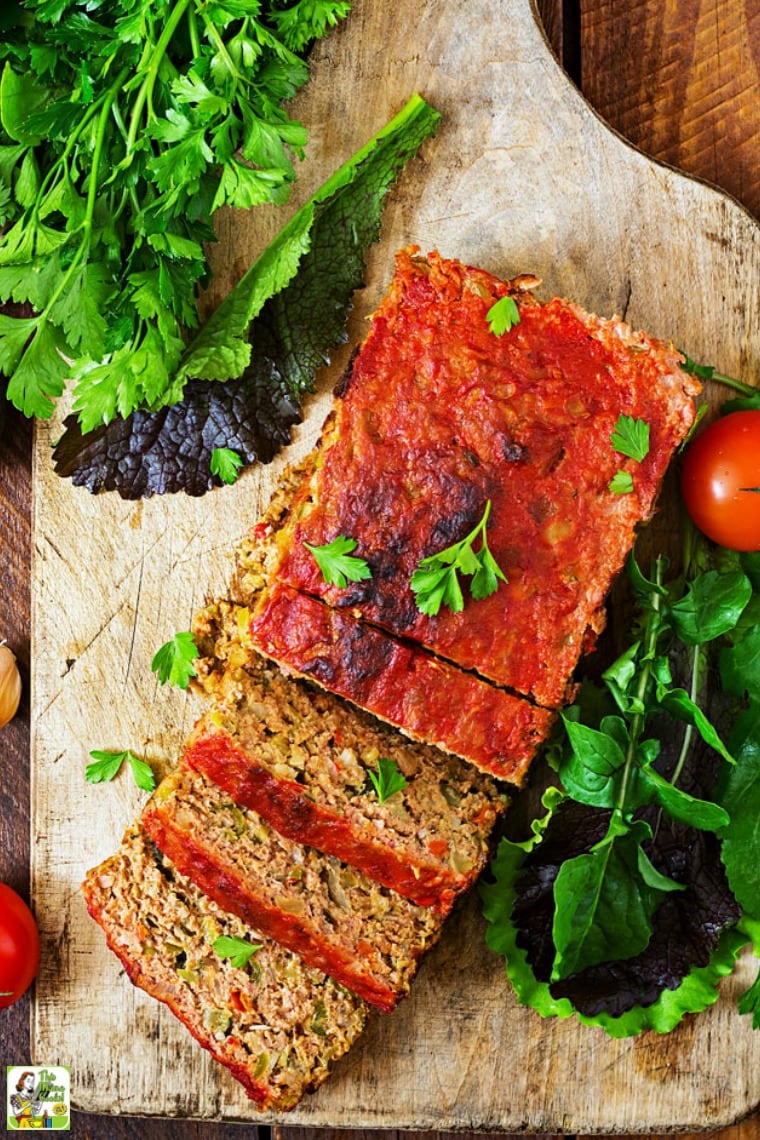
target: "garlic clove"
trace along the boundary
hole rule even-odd
[[[4,644],[0,644],[0,728],[4,727],[16,714],[20,702],[21,692],[21,680],[14,653]]]

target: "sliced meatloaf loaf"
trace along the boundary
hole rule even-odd
[[[104,930],[109,947],[120,959],[133,983],[167,1005],[198,1041],[243,1084],[249,1096],[263,1109],[287,1110],[324,1081],[333,1062],[350,1048],[365,1026],[369,1007],[339,984],[208,899],[160,853],[137,824],[128,830],[118,852],[87,874],[83,889],[89,912]],[[245,964],[235,965],[230,954],[255,947]]]
[[[680,367],[681,356],[671,347],[616,320],[603,320],[562,299],[539,304],[520,281],[504,282],[487,273],[413,248],[399,252],[394,280],[336,395],[319,444],[276,529],[270,529],[265,565],[272,592],[263,595],[251,626],[255,643],[278,660],[361,703],[382,688],[389,664],[398,671],[387,687],[409,684],[394,721],[425,740],[445,742],[440,722],[449,720],[455,699],[443,700],[438,686],[429,691],[432,662],[550,709],[568,700],[574,668],[604,625],[604,599],[634,540],[636,526],[651,515],[666,466],[693,422],[696,384]],[[464,605],[423,613],[411,581],[421,562],[466,539],[488,511],[487,546],[505,578],[490,595],[474,600],[463,577]],[[324,574],[314,550],[347,539],[369,574],[354,581]],[[507,297],[518,319],[503,335],[495,335],[488,314]],[[293,637],[295,621],[317,618],[316,601],[338,616],[321,619],[317,638]],[[641,452],[619,445],[628,423],[647,437]],[[502,731],[488,724],[489,709],[474,740]],[[364,640],[366,628],[383,631],[389,640]],[[403,646],[405,661],[399,669],[393,646]]]
[[[240,606],[237,615],[242,627],[235,636],[249,650],[254,646],[284,667],[289,674],[297,674],[345,698],[418,741],[472,761],[478,769],[515,784],[520,784],[537,748],[550,731],[554,715],[428,653],[422,652],[367,623],[355,623],[345,610],[334,610],[315,599],[269,582],[276,566],[278,536],[285,527],[294,495],[315,461],[312,454],[300,466],[286,470],[264,514],[238,546],[232,592]],[[202,612],[193,628],[210,662],[221,650],[211,644]],[[252,615],[245,630],[241,624],[247,609]]]
[[[551,710],[543,709],[445,661],[319,600],[275,581],[265,591],[251,618],[250,630],[257,648],[292,671],[338,694],[403,730],[412,739],[430,744],[468,760],[483,771],[517,785],[521,784],[538,747],[549,734],[555,716]]]
[[[203,656],[197,663],[198,683],[212,699],[212,708],[198,721],[186,744],[183,760],[226,790],[237,803],[253,808],[284,836],[334,855],[420,905],[449,909],[452,898],[474,882],[487,861],[494,824],[506,806],[506,795],[496,782],[451,754],[417,743],[330,693],[283,674],[278,667],[249,647],[249,609],[218,601],[196,616],[192,629]],[[406,780],[406,786],[382,800],[372,782],[382,759],[391,761]]]
[[[244,809],[201,773],[182,765],[161,783],[143,812],[142,823],[149,835],[173,863],[213,900],[298,954],[369,1002],[388,1012],[407,994],[421,954],[439,938],[445,915],[437,909],[420,907],[337,859],[282,837],[251,809]]]

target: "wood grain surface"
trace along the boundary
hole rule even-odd
[[[756,133],[746,131],[746,111],[760,101],[760,5],[749,1],[741,6],[712,0],[681,0],[677,3],[653,3],[649,0],[630,0],[623,6],[615,0],[580,0],[584,47],[581,80],[583,90],[594,105],[603,109],[607,121],[644,151],[723,187],[760,217],[760,150]],[[627,58],[629,66],[619,66]]]
[[[29,593],[28,589],[29,527],[28,426],[13,417],[6,427],[0,457],[0,521],[3,544],[3,632],[27,668],[29,653]],[[25,772],[28,755],[28,713],[24,711],[3,733],[1,754],[0,876],[23,890],[27,848],[26,828],[19,826],[25,815],[27,789]],[[74,1128],[81,1136],[169,1136],[225,1138],[233,1133],[233,1126],[78,1115]],[[27,1001],[0,1015],[0,1058],[14,1063],[28,1056],[24,1020],[29,1008]],[[599,20],[589,23],[590,4],[584,5],[584,17],[581,59],[598,59],[599,44],[613,22],[619,30],[621,12],[599,6]],[[696,97],[697,87],[691,86],[683,107],[641,106],[642,119],[650,115],[664,119],[688,112],[689,100]],[[612,70],[618,84],[624,84],[638,68],[634,54],[622,49]],[[560,51],[567,28],[567,6],[549,5],[556,17],[546,22]],[[712,5],[715,24],[730,11],[741,22],[743,12],[748,35],[752,30],[750,16],[741,4]],[[286,1140],[330,1135],[330,1129],[319,1131],[277,1126],[276,1134]],[[725,1129],[726,1140],[747,1140],[758,1135],[756,1119],[738,1128]],[[713,169],[699,169],[705,155],[686,155],[684,166],[721,184]],[[703,77],[709,69],[709,59],[700,61],[698,53],[693,58],[680,57],[680,66],[693,73],[701,62]],[[716,1111],[727,1112],[725,1101],[712,1106],[712,1114],[693,1121],[693,1127],[714,1126]],[[744,336],[744,352],[738,352],[732,362],[744,370],[752,364],[752,352]],[[746,114],[735,114],[757,154],[757,137]],[[753,105],[746,97],[747,87],[740,87],[730,106],[735,109]],[[659,1129],[684,1128],[680,1120],[665,1117]],[[720,107],[714,101],[707,116],[720,120]],[[621,1118],[609,1126],[610,1130],[631,1129]],[[671,12],[676,5],[644,5],[651,13],[664,7]],[[716,1047],[712,1033],[707,1035],[704,1047],[707,1052]],[[563,1133],[576,1130],[575,1122],[561,1125]],[[520,1128],[536,1129],[536,1123],[520,1121]],[[673,1058],[662,1068],[662,1075],[669,1076]],[[749,336],[757,356],[757,332]],[[35,844],[46,841],[45,835],[34,835]],[[349,1113],[344,1124],[347,1129],[354,1122]],[[739,64],[747,73],[747,56]],[[366,1111],[366,1105],[356,1104],[358,1113]],[[719,362],[728,368],[730,362],[723,357]],[[665,1080],[661,1080],[664,1095],[668,1095]],[[641,4],[636,10],[636,18],[642,15]],[[712,6],[702,4],[703,14]],[[584,86],[588,71],[583,66]],[[604,104],[596,103],[604,113]]]

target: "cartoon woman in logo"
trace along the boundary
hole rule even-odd
[[[29,1129],[43,1127],[42,1107],[41,1102],[35,1099],[38,1093],[33,1072],[25,1071],[21,1075],[16,1085],[16,1093],[11,1095],[10,1100],[11,1109],[16,1117],[18,1129]]]

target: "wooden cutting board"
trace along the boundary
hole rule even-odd
[[[625,144],[602,123],[557,67],[528,0],[427,0],[408,6],[358,0],[351,16],[313,55],[311,82],[297,107],[312,137],[295,196],[287,210],[229,214],[220,223],[213,302],[219,299],[301,200],[419,91],[444,114],[441,130],[404,174],[386,209],[382,238],[369,257],[366,288],[358,293],[350,332],[354,344],[391,275],[394,249],[411,241],[506,276],[533,271],[544,280],[540,295],[564,294],[605,315],[618,314],[732,374],[760,377],[760,227],[736,203],[708,187],[652,162]],[[158,686],[149,666],[153,654],[209,597],[224,593],[234,545],[258,512],[280,467],[312,445],[348,347],[328,371],[287,456],[198,501],[177,496],[131,504],[112,496],[93,497],[52,475],[48,452],[61,424],[39,429],[36,442],[33,683],[33,897],[42,928],[43,956],[33,1020],[33,1060],[71,1065],[74,1105],[103,1113],[260,1120],[235,1081],[205,1055],[165,1009],[132,988],[85,911],[78,888],[86,869],[112,853],[143,800],[126,775],[105,787],[83,781],[89,750],[132,748],[161,769],[170,767],[199,708],[194,698]],[[616,1042],[571,1022],[548,1022],[517,1006],[500,960],[485,949],[483,923],[474,897],[450,922],[443,940],[424,962],[410,999],[392,1017],[378,1017],[326,1085],[287,1117],[290,1122],[318,1126],[563,1133],[693,1130],[727,1125],[760,1106],[760,1037],[734,1009],[751,973],[746,960],[724,984],[717,1005],[664,1038],[651,1034]],[[667,521],[652,528],[666,539]]]

